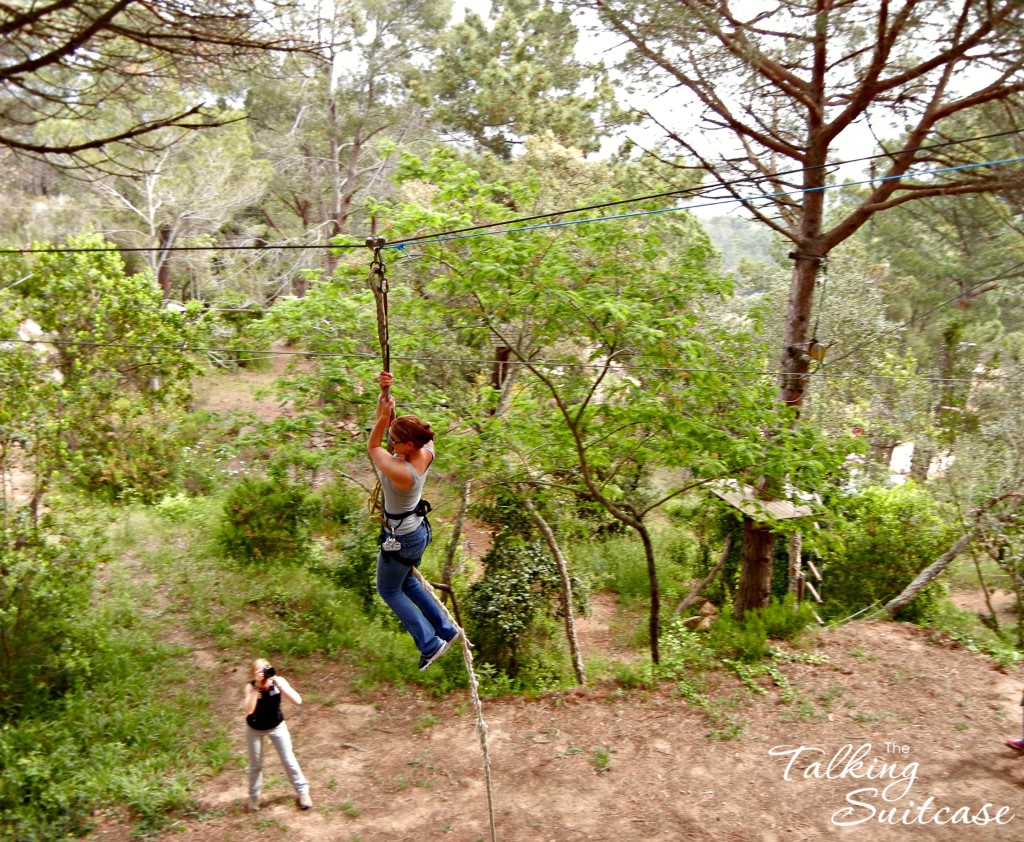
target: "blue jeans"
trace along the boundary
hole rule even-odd
[[[377,592],[395,614],[412,637],[421,655],[429,657],[438,651],[445,642],[455,637],[457,632],[430,592],[422,586],[412,571],[414,566],[418,567],[423,554],[431,539],[430,525],[425,520],[416,530],[408,534],[396,536],[403,547],[394,553],[378,553],[376,579]]]

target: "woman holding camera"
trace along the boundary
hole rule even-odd
[[[254,812],[260,810],[260,792],[262,784],[263,738],[269,737],[296,792],[298,805],[303,811],[312,807],[308,784],[294,755],[289,731],[280,708],[282,696],[298,706],[302,703],[301,697],[284,677],[279,675],[267,660],[260,658],[253,662],[253,679],[246,684],[244,702],[248,756],[249,811]]]

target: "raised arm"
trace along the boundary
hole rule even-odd
[[[273,679],[283,695],[296,705],[302,705],[302,699],[300,695],[290,684],[287,680],[281,676],[277,676]]]
[[[395,401],[392,395],[384,399],[383,390],[391,386],[393,379],[389,372],[380,372],[378,378],[382,393],[377,403],[375,423],[368,440],[368,452],[372,462],[397,488],[409,488],[413,481],[403,460],[395,459],[383,446],[384,433],[395,417]]]

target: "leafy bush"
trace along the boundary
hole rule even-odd
[[[190,791],[194,775],[209,764],[225,762],[230,745],[214,724],[202,678],[189,669],[189,654],[159,641],[166,635],[166,617],[149,617],[140,607],[152,587],[140,579],[138,565],[147,561],[142,551],[124,569],[112,564],[100,590],[92,596],[99,541],[82,524],[64,515],[29,530],[14,512],[4,512],[6,525],[0,555],[0,634],[7,645],[0,648],[2,721],[0,747],[0,839],[39,842],[85,838],[96,810],[122,804],[141,830],[153,828],[194,805]],[[141,529],[147,552],[153,546],[153,530]],[[101,513],[89,510],[89,523],[104,521]],[[188,681],[168,681],[168,676],[185,676]],[[145,510],[136,510],[135,518],[145,518]]]
[[[767,630],[762,614],[756,610],[746,614],[742,620],[737,621],[727,614],[718,616],[708,632],[708,643],[718,657],[745,662],[759,661],[768,654]]]
[[[483,559],[484,577],[470,587],[466,607],[470,628],[470,637],[479,648],[480,658],[493,664],[513,677],[517,675],[527,634],[540,618],[548,613],[550,602],[559,593],[560,583],[556,565],[538,544],[526,541],[518,536],[500,533]]]
[[[165,496],[153,505],[153,509],[163,518],[172,523],[187,523],[198,519],[201,515],[195,499],[181,492]]]
[[[165,430],[174,423],[175,414],[165,412],[152,415],[138,415],[125,419],[116,416],[95,419],[89,433],[94,442],[86,447],[84,440],[76,441],[86,452],[78,462],[78,470],[73,474],[76,486],[111,502],[132,498],[148,504],[160,498],[173,482],[181,452],[180,442]]]
[[[708,637],[708,644],[715,652],[718,657],[750,663],[760,660],[770,653],[768,639],[783,640],[795,638],[813,622],[813,608],[807,603],[795,604],[794,597],[788,595],[782,599],[772,599],[765,608],[747,612],[741,620],[734,620],[731,615],[720,615],[711,626]]]
[[[794,595],[788,594],[781,599],[772,599],[768,606],[758,611],[764,621],[767,638],[775,640],[790,640],[795,638],[816,622],[812,605],[806,601],[796,605]]]
[[[911,482],[894,488],[870,487],[839,500],[841,511],[832,529],[842,549],[839,555],[828,560],[823,569],[825,602],[822,607],[826,617],[837,618],[849,616],[873,605],[883,603],[896,596],[928,565],[949,548],[955,539],[955,531],[939,504],[922,488]],[[942,584],[933,581],[901,613],[901,618],[914,622],[924,618],[933,608],[942,591]]]
[[[129,495],[149,501],[157,498],[171,478],[178,448],[166,431],[190,399],[191,377],[197,370],[187,351],[177,350],[192,344],[194,311],[177,312],[163,305],[160,290],[149,273],[129,275],[117,250],[96,234],[69,240],[70,251],[57,248],[5,260],[5,269],[25,282],[11,285],[0,307],[36,320],[52,346],[40,345],[32,350],[33,366],[22,352],[4,360],[5,401],[13,405],[0,411],[0,428],[16,435],[25,460],[21,466],[40,479],[40,488],[53,488],[56,476],[77,487],[100,492],[113,501]],[[0,338],[10,330],[10,319],[0,320]],[[139,341],[163,347],[156,355]]]
[[[378,523],[362,517],[353,523],[351,529],[338,538],[329,548],[318,548],[310,565],[311,570],[358,596],[363,610],[369,616],[377,615],[386,605],[377,597],[375,573],[378,550],[376,538],[380,528]]]
[[[0,546],[0,714],[0,721],[16,718],[20,712],[66,691],[89,668],[88,643],[76,634],[76,617],[88,608],[94,567],[100,557],[95,539],[84,532],[78,536],[60,533],[50,520],[37,527],[32,527],[26,512],[2,512],[3,528]]]
[[[245,478],[231,490],[225,502],[224,514],[217,537],[217,543],[228,557],[248,563],[271,561],[293,561],[306,557],[310,544],[310,519],[316,511],[316,503],[304,488],[284,480]]]
[[[190,794],[191,776],[215,754],[223,759],[228,748],[224,736],[209,737],[210,719],[204,689],[195,682],[157,694],[153,688],[163,682],[159,673],[183,671],[184,663],[175,660],[170,650],[143,633],[111,627],[108,617],[94,615],[82,623],[94,626],[78,633],[90,635],[95,642],[90,654],[93,662],[92,679],[68,692],[59,704],[42,703],[0,730],[0,837],[25,842],[46,842],[83,838],[90,829],[94,809],[123,804],[142,829],[157,827],[194,803]],[[206,732],[208,736],[197,741],[196,734]]]
[[[682,618],[673,617],[665,626],[660,639],[660,663],[658,667],[659,674],[666,678],[680,679],[694,672],[702,672],[711,668],[715,663],[715,653],[708,643],[706,636],[683,625]]]
[[[365,495],[360,493],[350,484],[339,481],[334,481],[317,489],[313,495],[315,506],[314,512],[315,520],[313,526],[317,533],[336,534],[367,518]]]

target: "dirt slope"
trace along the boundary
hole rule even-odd
[[[776,687],[763,696],[750,693],[732,679],[724,679],[717,698],[736,702],[724,710],[744,725],[738,739],[711,739],[708,718],[667,688],[653,692],[602,687],[533,699],[485,701],[497,838],[511,842],[645,840],[796,840],[835,837],[856,840],[1024,840],[1024,759],[1003,746],[1003,739],[1021,734],[1023,672],[1001,673],[977,656],[919,630],[891,623],[863,622],[820,633],[815,652],[828,656],[828,664],[793,663],[782,667],[797,696],[784,705]],[[177,822],[160,838],[228,842],[286,829],[291,842],[380,842],[490,839],[480,743],[466,693],[437,702],[412,692],[383,692],[371,700],[356,696],[334,664],[281,665],[309,701],[287,713],[298,756],[311,783],[316,809],[299,812],[275,757],[270,761],[263,810],[246,814],[241,719],[234,713],[246,665],[222,665],[216,652],[198,650],[196,667],[212,671],[223,688],[222,715],[233,731],[239,764],[209,781],[200,794],[201,815]],[[96,840],[129,840],[127,827],[111,819],[92,836]],[[1002,823],[963,824],[967,813],[975,817],[987,801],[991,820],[1003,806]],[[891,803],[863,788],[887,786]],[[838,826],[842,807],[851,807],[849,827]],[[787,748],[805,747],[798,757],[774,754]],[[888,810],[898,807],[895,827]],[[930,797],[930,810],[917,812]]]
[[[1000,673],[985,660],[927,631],[893,623],[861,622],[819,633],[814,651],[829,658],[826,664],[793,663],[781,667],[795,695],[785,704],[777,688],[755,695],[730,676],[716,688],[716,723],[667,687],[654,692],[603,687],[525,700],[485,701],[496,837],[504,842],[674,842],[685,840],[934,840],[1005,842],[1024,840],[1024,759],[1002,745],[1005,738],[1021,736],[1024,668]],[[193,660],[220,688],[219,710],[233,737],[238,763],[206,783],[199,795],[199,814],[173,823],[159,838],[219,842],[276,837],[285,830],[290,842],[383,842],[445,840],[469,842],[491,839],[479,737],[467,693],[437,701],[412,691],[385,691],[369,699],[353,690],[338,663],[277,664],[307,698],[304,706],[286,710],[298,757],[312,785],[315,809],[299,812],[275,755],[268,764],[263,810],[246,814],[242,721],[236,710],[248,665],[223,662],[222,653],[197,643]],[[580,623],[585,655],[623,656],[608,628],[615,611],[610,599],[597,599],[591,618]],[[214,410],[238,405],[249,383],[240,378],[235,395],[221,379],[201,401]],[[109,815],[90,839],[129,842],[130,826]],[[741,726],[738,739],[709,738],[725,721]],[[986,804],[1002,823],[965,823]],[[877,794],[857,790],[886,788],[891,802]],[[797,757],[780,753],[802,747]]]

